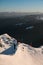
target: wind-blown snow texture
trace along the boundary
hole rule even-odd
[[[17,40],[16,39],[11,37],[7,34],[2,34],[4,35],[0,35],[0,43],[2,47],[0,47],[0,53],[3,54],[7,54],[5,55],[12,54],[14,53],[14,44],[17,45]]]
[[[18,48],[17,46],[17,50],[15,54],[10,56],[11,55],[0,55],[0,65],[43,65],[43,55],[42,50],[43,52],[43,46],[39,48],[34,48],[28,45],[23,43],[19,43]]]

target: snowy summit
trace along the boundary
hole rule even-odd
[[[16,53],[12,55],[0,55],[0,65],[43,65],[43,54],[38,51],[41,51],[43,47],[37,49],[30,46],[28,44],[22,43],[19,42],[17,48]]]
[[[14,38],[13,38],[7,34],[2,34],[4,35],[0,35],[0,53],[9,54],[13,53],[14,49],[14,45],[17,45],[17,40]]]

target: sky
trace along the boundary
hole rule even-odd
[[[43,12],[43,0],[0,0],[0,12]]]

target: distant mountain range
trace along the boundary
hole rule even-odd
[[[28,15],[32,15],[43,14],[43,13],[37,12],[0,12],[0,17],[15,17]]]

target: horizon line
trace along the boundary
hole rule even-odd
[[[9,11],[0,11],[0,13],[6,13],[4,12],[9,13],[43,13],[43,12],[34,12],[36,11],[28,12],[21,12]]]

